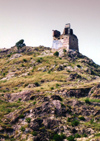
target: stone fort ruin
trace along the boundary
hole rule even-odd
[[[60,32],[61,31],[55,30],[53,30],[53,40],[52,49],[54,50],[58,50],[59,51],[63,49],[66,49],[67,51],[71,50],[75,50],[79,51],[78,44],[78,39],[76,35],[74,34],[73,33],[73,28],[72,30],[69,23],[67,24],[66,24],[62,35]]]

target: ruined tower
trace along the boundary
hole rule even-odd
[[[62,35],[60,32],[61,31],[53,30],[53,40],[52,49],[58,50],[62,49],[66,49],[67,51],[71,50],[75,50],[79,51],[78,44],[78,39],[76,35],[74,34],[73,33],[73,28],[72,30],[69,23],[67,24],[66,24]]]

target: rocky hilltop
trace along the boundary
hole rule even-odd
[[[52,53],[52,49],[41,46],[39,47],[29,47],[25,46],[19,49],[16,46],[9,49],[4,49],[0,50],[0,141],[99,141],[100,139],[100,66],[96,64],[89,58],[76,51],[69,51],[63,50],[59,57],[59,52]]]

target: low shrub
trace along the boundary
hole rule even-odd
[[[70,141],[75,141],[75,137],[71,135],[72,136],[67,137],[67,140]]]
[[[85,103],[90,104],[90,102],[89,98],[86,98],[85,101]]]
[[[81,136],[86,137],[87,137],[87,134],[85,133]]]
[[[24,115],[22,113],[20,116],[19,114],[19,118],[24,118]]]
[[[70,122],[71,120],[72,119],[68,117],[67,122]]]
[[[66,49],[63,49],[64,54],[66,51]]]
[[[40,63],[42,61],[39,59],[37,59],[37,62]]]
[[[76,138],[80,138],[81,136],[81,134],[80,136],[77,132],[74,137]]]
[[[55,88],[53,87],[49,88],[52,90]]]
[[[8,54],[7,57],[10,57],[11,55],[12,54]]]
[[[73,120],[71,123],[72,126],[76,126],[79,125],[79,121],[77,120]]]
[[[57,57],[59,56],[59,52],[57,50],[54,54],[54,56],[58,56]]]
[[[82,116],[80,116],[79,119],[85,121],[85,118]]]
[[[21,67],[25,67],[25,65],[23,64],[21,64]]]
[[[33,104],[34,106],[36,103],[36,101],[34,101]]]
[[[78,64],[77,67],[80,68],[82,67]]]
[[[53,136],[53,140],[56,141],[64,141],[62,140],[66,138],[64,134],[62,134],[60,135],[56,134]]]
[[[7,74],[3,73],[3,77],[4,76]]]
[[[25,59],[23,59],[23,62],[27,62],[27,60]]]
[[[41,63],[43,59],[44,58],[38,58],[36,62]]]
[[[50,75],[51,71],[51,70],[49,70],[48,72]]]
[[[37,82],[33,83],[36,85],[34,86],[38,86],[37,87],[41,85]]]
[[[59,57],[60,60],[63,58]]]

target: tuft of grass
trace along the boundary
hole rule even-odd
[[[76,138],[80,138],[81,136],[81,134],[80,136],[77,132],[74,137]]]
[[[60,86],[57,82],[56,87],[57,88]]]
[[[26,118],[26,122],[30,123],[31,122],[31,118]]]
[[[18,116],[20,117],[18,118],[22,118],[26,117],[22,114]]]
[[[23,132],[25,131],[25,127],[21,126],[20,130]]]
[[[92,125],[94,123],[94,119],[91,119],[90,122]]]
[[[36,101],[34,101],[33,104],[34,106],[36,103]]]
[[[66,138],[64,134],[62,134],[60,135],[56,134],[53,136],[53,140],[56,141],[64,141],[62,140]]]
[[[32,133],[33,136],[36,136],[37,134],[36,130],[35,132],[34,130]]]

